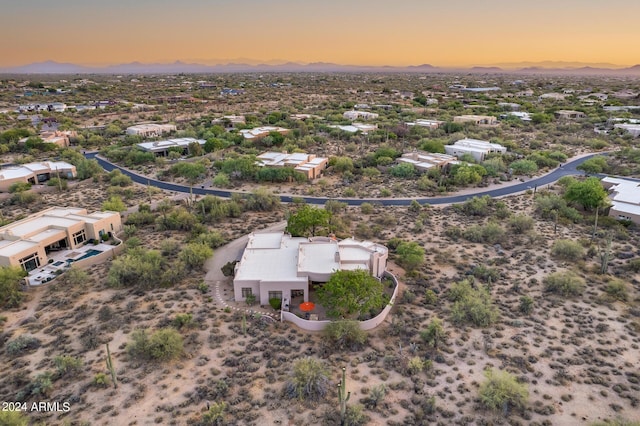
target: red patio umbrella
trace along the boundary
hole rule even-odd
[[[301,311],[306,312],[312,311],[315,307],[315,304],[312,302],[307,302],[309,301],[301,303],[299,307]]]

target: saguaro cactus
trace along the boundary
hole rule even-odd
[[[117,389],[117,381],[115,368],[114,368],[111,356],[109,347],[107,342],[106,347],[107,352],[106,363],[107,367],[111,375],[112,380],[114,387],[114,389]]]
[[[342,369],[342,378],[338,386],[338,393],[340,405],[341,421],[341,426],[345,426],[346,418],[346,413],[347,403],[350,398],[350,392],[346,392],[346,369],[344,366]]]

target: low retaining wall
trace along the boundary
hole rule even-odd
[[[389,272],[385,271],[384,275],[392,280],[395,287],[392,296],[387,305],[376,317],[364,321],[360,321],[360,328],[365,331],[368,331],[373,329],[380,325],[386,318],[393,306],[397,297],[399,287],[398,282],[395,276]],[[332,322],[328,320],[318,321],[305,320],[290,312],[281,311],[281,320],[282,322],[286,321],[291,322],[303,329],[309,331],[322,331]]]
[[[103,252],[87,258],[73,262],[73,267],[83,268],[87,268],[96,264],[102,263],[107,260],[121,253],[124,250],[125,246],[122,242],[117,246],[113,246],[113,248],[109,250],[103,251]]]

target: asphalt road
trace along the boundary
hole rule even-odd
[[[437,197],[391,198],[337,198],[279,195],[281,202],[291,202],[295,199],[302,199],[309,204],[323,205],[330,200],[334,200],[357,206],[363,203],[374,203],[386,206],[407,206],[414,200],[421,204],[429,204],[433,205],[462,203],[473,197],[488,195],[492,197],[500,197],[525,191],[553,183],[563,176],[581,174],[576,168],[586,160],[595,156],[604,154],[600,153],[586,156],[566,163],[560,167],[543,176],[531,179],[525,182],[484,191],[480,190],[477,192],[451,196]],[[124,174],[132,178],[134,182],[144,185],[150,185],[169,191],[190,193],[190,189],[188,186],[171,183],[149,178],[130,171],[112,163],[99,156],[95,151],[91,153],[85,153],[85,157],[89,159],[96,159],[101,166],[109,172],[117,168]],[[209,188],[204,188],[193,186],[193,193],[199,195],[213,195],[228,198],[234,193],[245,195],[247,193]]]

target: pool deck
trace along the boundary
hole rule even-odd
[[[72,250],[65,250],[49,253],[48,258],[54,260],[30,272],[27,278],[30,286],[38,286],[46,283],[54,278],[58,275],[56,271],[66,269],[68,264],[70,264],[82,257],[88,252],[92,250],[103,252],[108,251],[113,249],[113,245],[99,243],[98,245],[88,244],[81,247],[77,247]]]

